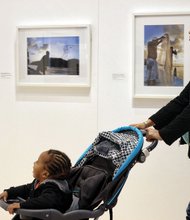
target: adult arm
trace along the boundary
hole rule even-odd
[[[179,96],[178,96],[167,104],[167,105],[162,108],[155,114],[150,117],[150,121],[151,120],[155,123],[154,127],[158,130],[161,137],[165,142],[166,144],[170,145],[176,140],[184,134],[185,132],[190,131],[190,83],[188,83],[188,84],[180,94]]]

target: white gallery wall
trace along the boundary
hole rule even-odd
[[[50,148],[55,148],[65,151],[70,157],[74,163],[97,135],[99,131],[111,130],[120,126],[144,120],[169,101],[169,99],[133,99],[132,95],[133,87],[133,56],[133,37],[132,14],[139,12],[186,12],[190,6],[190,0],[155,1],[151,3],[147,0],[52,0],[38,0],[28,1],[24,0],[6,1],[0,0],[1,4],[0,11],[0,25],[1,29],[0,54],[0,131],[1,135],[0,142],[0,190],[10,186],[26,183],[32,181],[32,169],[33,163],[41,152]],[[16,72],[16,27],[20,25],[62,25],[66,24],[91,24],[91,88],[16,88],[15,84]],[[131,171],[125,186],[119,198],[118,203],[114,210],[114,219],[121,220],[153,220],[166,220],[170,219],[174,220],[185,219],[185,210],[190,198],[190,171],[190,162],[187,158],[187,148],[178,146],[177,142],[169,147],[161,141],[144,164],[137,164]],[[11,215],[0,209],[0,219],[5,220],[11,219]],[[109,219],[108,212],[101,219]]]

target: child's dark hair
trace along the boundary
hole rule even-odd
[[[47,151],[47,153],[49,157],[50,158],[46,161],[45,166],[49,173],[50,178],[56,178],[54,179],[64,178],[68,176],[70,172],[71,164],[71,162],[68,156],[64,153],[58,150],[51,149]]]

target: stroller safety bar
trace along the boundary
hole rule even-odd
[[[20,215],[30,217],[35,218],[33,217],[39,218],[45,220],[51,220],[53,215],[53,219],[58,220],[68,220],[79,219],[79,215],[80,217],[80,219],[95,218],[95,219],[102,215],[103,214],[105,210],[100,208],[99,209],[91,211],[87,210],[75,210],[68,213],[65,213],[64,215],[60,212],[54,209],[50,209],[44,210],[46,209],[38,210],[33,210],[23,209],[22,208],[21,213],[19,209],[15,212],[18,214],[22,214]]]
[[[21,218],[26,219],[26,220],[31,218],[29,217],[35,218],[39,218],[45,220],[50,220],[52,219],[52,215],[55,220],[68,220],[79,219],[79,215],[80,217],[80,219],[92,218],[96,219],[100,216],[105,212],[105,207],[102,205],[101,205],[96,209],[91,211],[89,210],[75,210],[64,214],[64,217],[62,213],[54,209],[41,209],[37,210],[27,209],[21,209],[15,210],[15,213],[21,215]],[[0,200],[0,206],[6,211],[9,204],[2,200]]]
[[[7,210],[8,204],[9,203],[7,203],[2,200],[0,200],[0,206],[5,210]]]

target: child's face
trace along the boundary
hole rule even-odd
[[[45,162],[46,162],[48,158],[48,154],[46,150],[45,152],[41,153],[37,161],[34,162],[33,171],[33,177],[41,182],[42,181],[48,178],[49,173],[48,172],[45,168]]]

